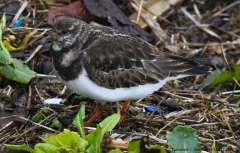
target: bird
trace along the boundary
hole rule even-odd
[[[38,44],[52,43],[50,51],[52,59],[53,67],[60,81],[74,92],[85,97],[88,97],[100,101],[102,105],[100,106],[98,111],[86,122],[85,126],[90,126],[93,121],[107,108],[106,102],[114,102],[125,101],[121,113],[121,122],[126,114],[130,99],[131,100],[144,98],[153,94],[153,92],[159,90],[166,82],[177,79],[195,75],[205,75],[211,73],[211,67],[201,65],[201,59],[195,60],[167,53],[158,49],[142,39],[123,30],[107,26],[102,26],[90,25],[81,20],[72,18],[65,18],[55,23],[52,30],[52,33],[36,43]]]

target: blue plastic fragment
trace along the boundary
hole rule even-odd
[[[15,28],[19,27],[22,23],[22,19],[21,17],[13,27]]]
[[[156,108],[153,106],[148,106],[148,111],[152,111],[151,112]],[[160,113],[160,109],[158,107],[155,112],[156,112]],[[162,111],[161,109],[161,113],[164,113],[163,109]]]

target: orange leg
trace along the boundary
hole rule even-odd
[[[122,122],[124,118],[127,113],[127,109],[130,102],[130,100],[126,100],[124,103],[124,104],[121,111],[121,115],[120,122]]]
[[[86,122],[84,124],[85,127],[89,127],[96,118],[107,108],[107,104],[103,105],[101,105],[96,113]]]

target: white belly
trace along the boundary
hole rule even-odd
[[[86,70],[83,67],[83,70],[82,74],[79,78],[67,82],[63,80],[59,77],[62,82],[70,89],[76,93],[85,97],[87,97],[104,102],[115,102],[127,100],[144,98],[149,96],[155,91],[159,90],[167,81],[174,80],[180,78],[186,77],[186,75],[180,75],[176,77],[170,77],[164,80],[161,80],[159,83],[155,84],[151,84],[141,85],[134,87],[126,88],[108,89],[97,85],[88,78]]]

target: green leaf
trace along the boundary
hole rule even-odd
[[[90,145],[88,149],[87,148],[87,152],[91,153],[92,151],[93,153],[95,149],[98,153],[100,153],[100,143],[102,138],[105,133],[112,130],[116,125],[119,121],[120,119],[120,115],[118,114],[114,114],[106,118],[98,125],[96,130],[95,131],[91,130],[91,132],[86,136],[85,140],[87,140],[88,141]]]
[[[31,120],[34,121],[41,121],[43,112],[42,108],[40,111],[33,116]]]
[[[225,70],[222,72],[221,72],[217,70],[216,70],[212,72],[214,73],[212,74],[211,74],[205,79],[203,83],[204,85],[205,86],[200,89],[202,89],[207,86],[210,86],[215,85],[220,83],[231,82],[229,81],[234,81],[231,73],[229,70]],[[240,81],[240,64],[236,65],[232,67],[231,68],[231,69],[233,73],[234,78],[238,81]]]
[[[60,151],[58,148],[50,144],[44,143],[39,143],[35,145],[34,149],[34,153],[59,153]]]
[[[54,126],[58,128],[60,128],[62,125],[56,117],[54,120],[53,118],[52,125],[50,127]]]
[[[201,144],[198,139],[198,136],[193,129],[193,128],[186,126],[179,126],[175,127],[173,131],[172,131],[168,137],[168,142],[167,140],[168,146],[169,146],[173,148],[172,153],[201,153]]]
[[[121,153],[123,152],[119,149],[116,149],[111,152],[112,153]]]
[[[36,33],[37,33],[38,30],[36,29],[30,33],[24,37],[24,38],[18,46],[17,48],[20,49],[25,49],[25,48],[27,45],[27,43],[32,36]]]
[[[29,39],[39,30],[34,30],[34,31],[25,36],[25,37],[18,46],[19,47],[13,47],[13,46],[9,44],[7,40],[3,40],[3,44],[5,45],[7,50],[10,51],[14,51],[23,50],[27,48],[28,46],[27,41],[28,43]]]
[[[41,1],[48,2],[53,2],[53,0],[43,0]]]
[[[85,135],[83,125],[83,121],[85,117],[85,105],[82,105],[77,115],[73,121],[73,123],[78,129],[83,139],[84,138],[85,140]]]
[[[221,71],[217,70],[216,70],[211,73],[213,74],[209,74],[205,80],[204,80],[200,89],[199,88],[200,91],[211,84],[214,80],[216,80],[221,73]]]
[[[103,129],[102,131],[99,127],[99,125],[98,125],[93,135],[92,134],[93,138],[90,140],[92,141],[88,141],[90,144],[89,148],[85,151],[87,151],[87,153],[94,153],[92,152],[96,153],[100,153],[100,146],[101,140],[103,136]]]
[[[7,64],[13,63],[13,61],[9,52],[5,47],[2,41],[2,34],[5,26],[6,18],[4,15],[1,19],[0,26],[0,48],[1,46],[0,51],[0,58],[1,56],[0,60],[0,63]]]
[[[88,140],[86,141],[90,142],[94,140],[94,132],[95,132],[92,128],[90,132],[85,138],[85,140]],[[89,144],[89,145],[90,145],[91,144]]]
[[[111,131],[112,131],[115,126],[116,126],[120,119],[120,115],[118,114],[114,114],[106,118],[100,123],[99,124],[101,128],[103,131],[103,136],[106,132]]]
[[[30,68],[26,66],[16,59],[13,59],[13,62],[15,66],[15,69],[13,69],[13,67],[9,65],[5,65],[1,66],[0,71],[1,74],[5,77],[10,80],[13,80],[21,83],[26,84],[35,76],[35,72],[29,69]]]
[[[141,149],[141,145],[143,145],[145,149],[145,146],[146,142],[144,142],[144,137],[141,138],[137,139],[136,138],[133,140],[132,140],[129,142],[128,153],[140,153],[141,152],[140,147]],[[144,144],[141,144],[142,143]]]
[[[8,27],[5,28],[12,34],[15,35],[19,34],[18,33],[12,30]]]
[[[149,143],[149,141],[148,143],[149,139],[148,136],[145,136],[137,138],[136,137],[132,140],[129,142],[128,153],[144,153],[142,152],[147,153],[167,153],[165,147],[163,146],[156,145],[151,147],[147,147]]]
[[[216,153],[216,152],[215,139],[214,140],[212,146],[212,153]]]
[[[6,16],[5,15],[1,17],[0,30],[3,31],[6,23]]]
[[[152,146],[148,148],[151,150],[155,149],[160,150],[161,153],[167,153],[167,152],[164,146],[154,145],[156,146]]]
[[[55,136],[51,136],[47,138],[45,138],[46,143],[50,144],[58,148],[62,151],[71,151],[76,152],[80,151],[81,152],[85,151],[87,146],[88,146],[88,142],[80,137],[80,135],[76,132],[72,132],[67,129],[63,129],[65,130],[61,133]]]
[[[13,58],[12,60],[11,56],[9,56],[1,47],[0,51],[0,55],[1,59],[0,57],[0,63],[5,64],[9,64],[13,63]],[[0,43],[1,45],[1,40]]]
[[[18,145],[10,145],[4,144],[2,145],[10,149],[15,150],[23,150],[31,152],[33,152],[35,151],[31,148],[26,146],[26,144],[20,145],[22,146]]]

